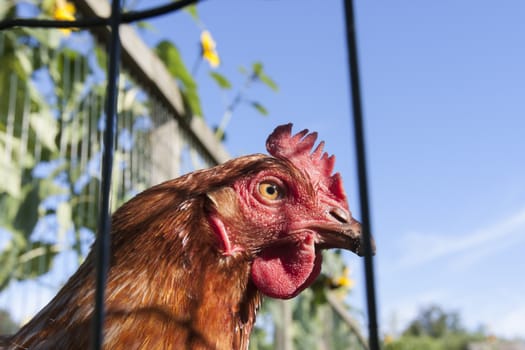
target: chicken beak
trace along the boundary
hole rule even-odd
[[[350,216],[347,211],[337,208],[328,211],[325,224],[317,227],[318,236],[318,240],[317,244],[321,249],[338,248],[349,250],[360,256],[364,256],[365,252],[364,236],[363,235],[361,223]],[[376,246],[373,238],[370,234],[370,242],[372,253],[372,255],[375,255]]]

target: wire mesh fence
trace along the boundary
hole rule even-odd
[[[102,138],[105,125],[104,97],[106,76],[100,65],[105,58],[103,48],[87,33],[77,33],[78,40],[72,40],[72,46],[56,46],[52,41],[56,32],[46,37],[43,29],[17,29],[0,32],[0,77],[2,86],[0,112],[0,206],[0,309],[11,310],[16,321],[23,322],[43,306],[79,265],[94,240],[99,199],[100,171],[103,146]],[[113,209],[147,187],[198,168],[207,167],[214,163],[178,124],[173,112],[150,89],[133,81],[123,66],[119,81],[118,122],[116,130],[112,187]]]

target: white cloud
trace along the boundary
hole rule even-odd
[[[404,236],[400,243],[403,248],[402,255],[397,266],[400,268],[409,268],[433,261],[438,259],[455,257],[460,263],[471,264],[488,255],[511,246],[521,240],[525,240],[525,208],[522,208],[514,214],[496,223],[489,227],[479,229],[466,234],[444,235],[440,234],[414,233]]]
[[[389,260],[389,264],[380,264],[379,285],[388,288],[380,292],[382,308],[381,311],[382,329],[389,333],[402,330],[416,315],[419,307],[432,304],[438,304],[448,311],[458,311],[469,329],[475,329],[480,325],[486,325],[489,331],[499,336],[525,338],[525,304],[522,300],[525,286],[518,275],[521,271],[519,267],[512,265],[502,278],[496,278],[498,282],[492,281],[490,273],[484,267],[495,262],[490,258],[497,258],[513,247],[522,246],[525,241],[525,206],[506,217],[496,220],[492,224],[478,227],[464,233],[451,230],[445,234],[412,233],[404,236],[399,240],[399,246],[388,248],[397,252],[400,258]],[[453,269],[447,272],[442,268],[445,264]],[[433,280],[434,276],[440,276],[434,284]],[[482,287],[486,281],[486,288]]]

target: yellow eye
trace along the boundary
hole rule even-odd
[[[284,194],[284,192],[281,187],[276,184],[272,182],[261,182],[258,186],[258,190],[260,195],[265,199],[273,201],[278,200],[282,198]]]

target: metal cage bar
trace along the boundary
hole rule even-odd
[[[100,197],[100,209],[98,219],[98,236],[96,246],[96,277],[95,308],[92,326],[92,348],[96,350],[102,348],[103,342],[103,330],[105,315],[104,299],[110,252],[111,211],[110,204],[113,160],[115,143],[114,129],[117,124],[117,105],[118,91],[117,86],[119,75],[118,65],[120,60],[121,48],[119,33],[120,24],[163,14],[180,9],[189,4],[196,2],[197,0],[187,0],[136,13],[128,14],[130,18],[124,17],[121,11],[120,0],[112,0],[111,15],[108,21],[111,29],[111,36],[108,49],[109,53],[107,90],[105,127],[104,134]]]
[[[368,319],[369,339],[369,346],[370,350],[379,350],[376,301],[371,238],[371,229],[368,187],[366,163],[366,156],[362,109],[357,47],[356,40],[355,22],[353,0],[344,0],[345,12],[346,34],[351,91],[351,96],[353,115],[354,134],[355,142],[360,200],[360,205],[364,245],[365,271]]]
[[[118,91],[117,86],[119,74],[120,48],[119,28],[121,19],[121,11],[120,0],[112,0],[112,8],[110,20],[111,38],[108,50],[109,52],[108,70],[105,111],[106,109],[104,136],[100,194],[100,198],[98,221],[98,235],[96,243],[96,278],[95,305],[94,316],[92,322],[92,349],[101,349],[103,344],[103,330],[105,315],[104,297],[105,293],[109,261],[110,250],[111,212],[110,203],[112,175],[115,140],[114,129],[117,123],[117,105]]]

